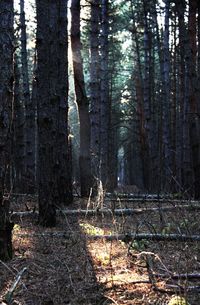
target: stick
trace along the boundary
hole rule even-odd
[[[16,279],[11,287],[7,293],[6,292],[5,299],[8,304],[11,304],[13,295],[14,292],[23,274],[27,269],[25,266],[18,274],[16,278]]]
[[[164,212],[177,210],[182,209],[189,211],[193,211],[200,210],[200,205],[184,205],[180,206],[176,205],[175,206],[156,208],[138,208],[134,209],[130,208],[124,209],[113,209],[115,210],[109,209],[91,209],[83,210],[85,209],[71,210],[57,210],[57,215],[74,216],[95,216],[99,215],[110,216],[114,215],[117,216],[128,216],[154,212]],[[33,217],[38,216],[38,212],[37,211],[31,212],[33,211],[27,211],[25,212],[13,212],[12,215],[12,220],[15,220],[19,218],[28,217]]]
[[[145,233],[137,234],[133,233],[129,233],[127,234],[123,234],[101,235],[87,235],[86,233],[87,238],[93,240],[104,239],[108,241],[116,241],[120,240],[126,242],[130,242],[136,240],[140,240],[161,241],[169,241],[184,242],[188,241],[189,242],[200,241],[200,235],[170,234],[153,234]],[[73,238],[71,237],[78,235],[74,233],[76,232],[71,233],[67,232],[48,232],[44,233],[36,233],[30,234],[26,233],[24,234],[16,233],[15,236],[24,237],[56,237]],[[79,235],[81,234],[79,231]]]

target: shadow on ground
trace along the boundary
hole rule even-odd
[[[97,305],[113,303],[104,297],[103,288],[97,282],[91,257],[88,251],[85,238],[78,223],[76,216],[71,216],[68,218],[59,216],[56,228],[50,229],[45,229],[37,225],[35,219],[22,219],[15,225],[13,237],[14,251],[14,256],[12,260],[6,264],[0,264],[0,297],[3,299],[14,281],[18,273],[26,266],[27,270],[23,275],[21,280],[14,292],[13,298],[18,304],[29,305],[60,305],[69,304],[73,305],[80,304]],[[70,238],[60,236],[59,232],[63,232],[70,233]]]

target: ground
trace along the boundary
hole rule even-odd
[[[154,242],[150,240],[137,242],[128,240],[120,241],[108,241],[102,238],[97,240],[93,239],[97,235],[136,232],[156,232],[171,233],[200,234],[198,211],[186,211],[179,209],[163,213],[150,212],[129,216],[108,216],[96,214],[92,217],[88,215],[82,216],[59,216],[56,228],[43,228],[37,224],[37,217],[24,217],[16,219],[13,234],[13,247],[14,255],[12,260],[6,263],[0,262],[0,299],[5,301],[8,293],[20,272],[25,269],[12,295],[13,304],[34,305],[61,305],[68,304],[73,305],[84,304],[90,305],[123,304],[144,305],[149,304],[156,305],[160,304],[167,305],[172,297],[177,294],[188,300],[190,305],[200,305],[200,278],[190,280],[186,278],[173,279],[171,274],[200,274],[200,261],[199,242]],[[37,207],[37,198],[19,197],[13,197],[12,207],[13,211],[32,210]],[[70,209],[87,208],[99,208],[96,203],[77,199]],[[157,203],[134,202],[134,207],[158,207]],[[118,200],[115,207],[133,207],[133,203]],[[113,208],[113,202],[108,201],[103,205]]]

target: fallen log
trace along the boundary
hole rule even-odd
[[[113,215],[118,216],[128,216],[154,212],[164,212],[177,210],[182,209],[189,211],[193,211],[200,210],[200,205],[186,205],[178,206],[180,205],[176,205],[174,206],[170,206],[155,208],[138,208],[132,209],[134,208],[116,209],[104,209],[106,208],[100,209],[80,209],[72,210],[68,209],[62,210],[57,210],[57,215],[74,216],[72,215],[79,216],[98,216],[96,215],[111,216]],[[11,216],[12,220],[15,220],[19,218],[19,219],[25,217],[34,217],[38,216],[38,211],[25,211],[23,212],[12,212]]]
[[[139,193],[106,193],[105,196],[111,198],[137,198],[148,199],[146,198],[153,199],[172,199],[174,198],[172,194],[155,194]]]
[[[140,240],[161,241],[168,241],[185,242],[189,242],[200,241],[200,235],[196,235],[174,234],[157,234],[143,233],[137,234],[133,233],[123,234],[101,235],[91,235],[84,233],[85,236],[89,239],[93,240],[104,239],[108,241],[122,241],[127,243],[136,240]],[[58,237],[71,238],[80,236],[83,232],[66,232],[60,231],[62,232],[56,232],[34,233],[30,233],[32,234],[26,233],[16,233],[15,236],[24,237]]]
[[[107,202],[118,202],[135,203],[157,203],[161,204],[165,203],[176,204],[200,204],[200,201],[196,200],[185,200],[171,199],[167,199],[145,198],[132,198],[129,197],[125,198],[105,198],[104,201]]]
[[[186,292],[184,291],[191,292],[196,292],[200,293],[200,286],[189,286],[187,287],[179,285],[170,285],[166,284],[166,288],[169,289],[173,289],[173,291],[179,291]]]
[[[153,273],[153,276],[157,278],[169,279],[180,280],[178,279],[189,280],[193,280],[200,279],[200,275],[199,273],[195,274],[196,273],[182,274],[163,274]]]

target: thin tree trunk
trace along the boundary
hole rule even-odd
[[[25,186],[25,190],[27,193],[31,193],[35,192],[35,154],[34,150],[35,146],[35,134],[34,113],[34,109],[30,95],[29,79],[28,70],[28,64],[27,43],[26,24],[25,17],[24,4],[24,0],[20,0],[20,15],[21,37],[21,57],[22,69],[21,67],[22,74],[23,100],[25,107],[25,135],[26,147],[25,145],[26,150],[25,167],[26,171],[24,179],[26,179],[24,182]]]
[[[150,189],[151,173],[152,164],[151,163],[151,144],[152,146],[151,140],[152,128],[151,130],[152,125],[151,104],[150,80],[150,58],[151,50],[150,31],[147,18],[147,14],[148,8],[147,9],[148,2],[145,0],[143,1],[144,19],[144,39],[143,37],[144,45],[144,78],[143,87],[144,87],[143,91],[144,119],[145,124],[144,125],[145,130],[147,137],[146,136],[146,141],[144,159],[144,183],[146,190]]]
[[[198,112],[198,81],[196,71],[197,71],[196,67],[197,59],[197,39],[196,41],[197,33],[197,22],[196,17],[198,5],[198,1],[194,0],[189,0],[189,18],[188,22],[189,36],[189,55],[190,53],[189,60],[189,92],[190,114],[189,120],[190,128],[190,135],[192,155],[193,162],[194,180],[194,189],[195,199],[200,198],[200,189],[199,185],[200,177],[200,134],[199,136],[200,128],[200,118]]]
[[[188,82],[189,84],[188,65],[188,35],[186,30],[185,19],[185,13],[186,5],[185,1],[176,1],[176,10],[178,15],[179,37],[179,81],[180,85],[179,90],[179,108],[178,116],[177,153],[177,165],[180,170],[181,179],[182,191],[191,191],[192,182],[193,182],[191,163],[190,149],[189,128],[188,114],[189,110],[189,89]]]
[[[13,176],[14,182],[14,190],[18,192],[25,192],[24,184],[25,184],[24,178],[25,168],[25,147],[24,130],[25,118],[24,105],[21,99],[20,88],[20,74],[19,67],[18,58],[17,54],[15,54],[14,69],[14,76],[15,80],[14,85],[14,106],[13,129],[13,146],[14,172]]]
[[[164,28],[163,49],[164,49],[163,54],[164,59],[163,70],[163,79],[164,83],[163,84],[164,88],[163,93],[164,91],[163,99],[164,97],[163,104],[163,149],[164,165],[164,169],[163,167],[164,172],[163,174],[165,175],[164,180],[165,189],[166,191],[170,191],[170,182],[172,174],[171,157],[171,150],[170,145],[171,147],[170,130],[170,125],[171,127],[170,120],[170,64],[169,41],[169,22],[170,4],[169,0],[165,0],[165,23]]]
[[[11,162],[11,135],[13,103],[13,84],[14,76],[13,53],[14,49],[13,20],[14,13],[13,2],[12,0],[1,0],[0,3],[0,51],[0,145],[1,149],[0,160],[0,260],[9,260],[12,256],[12,229],[13,225],[10,223],[9,210],[9,201],[4,198],[5,191],[10,191],[7,188],[6,181],[9,174],[9,170]]]
[[[80,0],[72,0],[71,9],[71,41],[73,61],[74,81],[75,85],[76,101],[78,106],[80,129],[80,153],[79,160],[80,176],[81,192],[81,196],[84,197],[89,196],[90,192],[91,184],[91,168],[90,145],[90,129],[89,106],[89,102],[86,94],[84,78],[83,69],[83,64],[81,52],[80,24]]]
[[[92,174],[95,179],[99,179],[100,175],[99,171],[100,169],[100,127],[100,59],[99,48],[100,40],[99,42],[100,20],[100,0],[91,0],[91,13],[90,36],[90,51],[91,55],[90,60],[90,84],[91,108],[90,112],[91,130],[91,156]]]
[[[104,187],[105,187],[108,182],[108,171],[109,149],[109,137],[110,119],[110,115],[111,107],[109,99],[109,88],[108,65],[108,0],[101,0],[101,32],[100,41],[101,59],[100,87],[101,91],[100,92],[101,101],[100,108],[100,162],[100,179]]]

